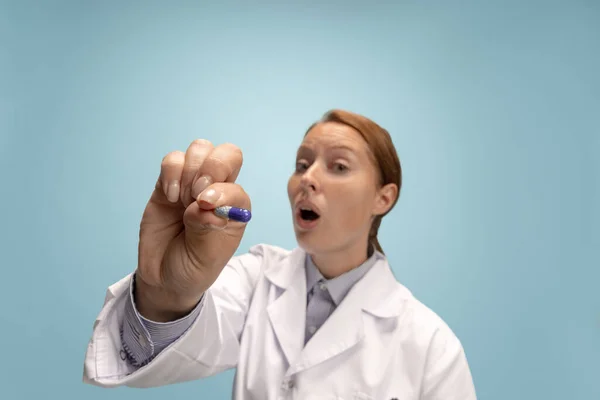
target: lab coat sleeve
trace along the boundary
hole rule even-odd
[[[103,387],[127,386],[132,387],[154,387],[204,378],[237,366],[240,347],[240,338],[251,299],[263,265],[263,246],[255,246],[246,254],[232,258],[213,285],[205,292],[198,316],[186,332],[157,355],[153,360],[141,367],[135,367],[128,360],[121,338],[121,334],[125,313],[125,306],[133,273],[108,288],[103,306],[94,324],[92,336],[88,344],[85,358],[83,379],[85,383]]]
[[[463,347],[459,340],[447,325],[442,324],[433,335],[429,349],[426,362],[421,400],[476,400],[476,393],[471,373]]]

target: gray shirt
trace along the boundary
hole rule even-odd
[[[133,293],[135,286],[135,279],[132,279],[125,308],[125,313],[121,333],[121,338],[123,349],[121,356],[127,358],[133,366],[141,367],[149,362],[164,349],[175,341],[191,327],[198,316],[202,307],[203,298],[191,313],[181,319],[165,323],[160,323],[149,320],[140,315],[135,306]],[[315,265],[310,257],[306,257],[305,265],[307,288],[307,303],[305,333],[305,345],[339,305],[356,282],[360,280],[376,262],[376,256],[374,251],[369,258],[360,266],[332,279],[325,279]]]

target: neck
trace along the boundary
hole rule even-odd
[[[310,254],[312,261],[326,279],[332,279],[345,273],[363,264],[368,259],[368,246],[354,246],[351,248],[316,254]]]

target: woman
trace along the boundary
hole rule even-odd
[[[84,381],[104,387],[120,386],[151,387],[202,378],[236,367],[234,395],[235,399],[445,399],[469,400],[477,398],[462,345],[447,325],[395,279],[376,237],[381,220],[396,204],[401,186],[401,165],[388,132],[369,119],[336,109],[309,128],[298,151],[295,170],[289,180],[288,191],[299,248],[289,251],[269,245],[254,246],[247,255],[233,256],[244,233],[245,224],[217,217],[213,211],[224,204],[250,210],[250,198],[235,181],[242,164],[242,151],[230,144],[214,147],[208,141],[194,141],[185,152],[172,152],[163,159],[160,176],[141,220],[138,267],[135,272],[110,287],[94,329],[85,360]]]

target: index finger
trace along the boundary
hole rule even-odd
[[[192,197],[197,198],[204,189],[213,183],[218,182],[225,182],[234,183],[238,176],[243,162],[243,156],[240,148],[230,143],[226,143],[218,146],[211,151],[202,164],[195,177],[192,189]]]

